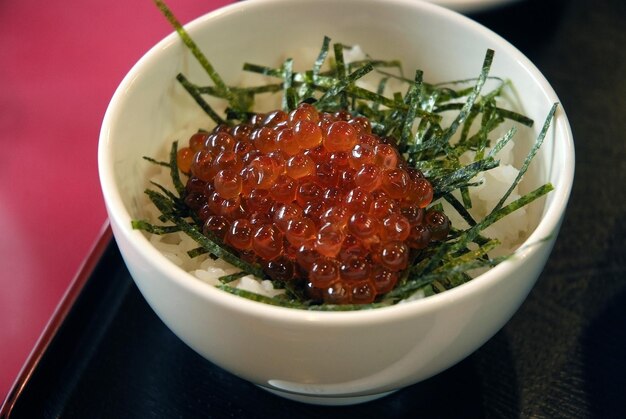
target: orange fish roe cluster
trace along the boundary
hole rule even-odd
[[[221,125],[209,133],[199,132],[190,137],[188,146],[179,150],[177,162],[180,170],[191,175],[187,181],[185,202],[203,222],[204,233],[217,236],[244,260],[260,263],[269,278],[282,281],[302,281],[310,299],[331,304],[372,303],[378,295],[387,293],[396,285],[400,273],[407,268],[411,253],[424,248],[432,241],[443,240],[449,232],[450,222],[443,212],[426,209],[433,197],[432,185],[419,170],[409,167],[388,139],[373,134],[368,119],[343,112],[330,113],[318,112],[311,104],[303,103],[289,113],[280,110],[265,114],[255,114],[249,121],[232,127]]]

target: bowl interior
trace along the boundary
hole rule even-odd
[[[187,25],[188,32],[228,83],[237,83],[242,76],[241,67],[244,62],[275,66],[290,55],[298,56],[303,48],[319,51],[324,34],[334,41],[350,45],[358,44],[374,58],[401,59],[406,72],[423,69],[425,81],[434,82],[464,79],[479,75],[486,49],[495,49],[495,57],[490,74],[511,79],[519,95],[521,110],[537,122],[525,137],[535,138],[552,104],[558,100],[552,89],[539,72],[524,56],[498,36],[462,16],[430,4],[408,0],[314,0],[297,1],[260,0],[235,4],[202,17]],[[140,248],[148,243],[139,232],[130,231],[130,220],[142,217],[142,194],[146,184],[145,174],[150,166],[141,157],[161,155],[172,141],[182,128],[196,129],[203,112],[174,79],[180,71],[197,84],[211,84],[207,75],[176,35],[172,34],[147,53],[125,78],[112,101],[104,121],[99,152],[100,177],[111,222],[122,227],[127,238]],[[545,237],[557,227],[569,194],[573,172],[573,154],[570,129],[564,113],[560,110],[536,160],[537,185],[550,180],[556,189],[536,211],[535,218],[543,217],[531,240]],[[295,63],[296,67],[310,67],[312,63]],[[168,264],[164,257],[154,263]]]

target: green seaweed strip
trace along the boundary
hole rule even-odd
[[[454,254],[465,249],[470,242],[477,242],[480,236],[480,232],[505,216],[537,199],[551,191],[553,188],[551,184],[545,184],[504,207],[492,212],[478,223],[458,235],[455,242],[447,242],[443,243],[435,249],[428,249],[433,251],[429,258],[425,258],[418,264],[410,268],[408,272],[419,275],[422,275],[432,271],[442,262],[446,254]]]
[[[210,254],[205,248],[200,246],[200,247],[195,248],[188,251],[187,250],[187,255],[192,259],[201,255],[209,253]],[[214,256],[216,255],[211,255]]]
[[[527,205],[544,195],[553,190],[553,186],[549,183],[543,185],[538,188],[503,207],[493,211],[475,225],[464,231],[459,237],[457,242],[440,246],[436,253],[427,264],[424,270],[428,271],[438,264],[446,253],[456,253],[466,246],[471,242],[475,241],[481,231],[518,209]]]
[[[452,205],[453,207],[462,217],[468,224],[469,226],[473,226],[477,224],[477,223],[471,215],[467,210],[468,207],[459,201],[455,196],[450,193],[446,193],[443,197],[446,201]],[[467,187],[462,189],[467,190]]]
[[[368,58],[361,60],[354,61],[349,63],[348,66],[349,71],[352,71],[353,68],[357,68],[362,66],[370,62],[375,68],[377,73],[383,74],[379,68],[396,68],[402,71],[402,67],[399,60],[387,60],[371,59],[368,55]]]
[[[472,78],[460,79],[451,81],[447,81],[428,85],[430,88],[434,88],[445,89],[444,87],[459,84],[463,84],[474,83],[479,79],[475,77],[470,77]],[[446,89],[450,93],[452,98],[456,98],[469,95],[474,88],[467,88],[457,91],[450,89]],[[499,81],[503,83],[505,82],[501,77],[495,76],[488,76],[486,80],[495,80]]]
[[[217,279],[223,284],[227,284],[230,283],[247,275],[248,275],[248,273],[243,271],[232,274],[221,276]]]
[[[441,138],[441,142],[448,143],[460,125],[465,121],[476,101],[487,79],[493,59],[494,53],[493,49],[488,49],[483,62],[481,73],[471,93],[456,118],[444,132],[444,134]]]
[[[452,226],[448,237],[448,241],[453,241],[458,239],[464,232],[464,230],[459,229]],[[488,242],[490,239],[486,237],[479,235],[474,239],[474,241],[473,242],[480,246],[481,246]]]
[[[247,272],[260,278],[265,277],[260,267],[255,265],[250,264],[242,260],[228,250],[212,241],[195,227],[181,217],[175,215],[172,210],[171,205],[168,204],[164,196],[152,190],[146,190],[145,192],[154,204],[168,220],[180,227],[183,231],[209,252],[223,259],[227,262]]]
[[[441,196],[466,184],[478,174],[484,171],[489,170],[498,166],[498,162],[492,158],[486,158],[469,164],[449,174],[442,178],[431,179],[431,183],[433,183],[435,194],[437,196]]]
[[[198,91],[193,84],[188,81],[184,75],[178,74],[176,78],[206,114],[218,125],[227,123],[226,121],[220,117],[206,101],[202,97]]]
[[[376,90],[377,95],[382,96],[384,92],[386,86],[389,79],[388,77],[383,77],[380,81],[377,87],[377,92]],[[374,102],[371,107],[372,111],[377,112],[380,106],[380,102]]]
[[[469,263],[482,258],[487,255],[490,251],[494,250],[497,246],[501,244],[498,240],[492,238],[478,248],[479,249],[472,250],[461,255],[446,262],[434,271],[437,272],[451,272],[454,267],[460,265],[466,266]]]
[[[496,107],[497,112],[503,117],[529,127],[533,126],[534,122],[532,119],[513,111],[499,107]],[[437,107],[433,112],[440,113],[450,111],[461,110],[465,104],[459,103],[446,103]],[[481,106],[474,106],[473,109],[477,112],[481,111]]]
[[[346,78],[347,71],[346,66],[344,59],[343,53],[344,45],[336,43],[333,47],[335,59],[336,71],[336,76],[340,83],[344,83]],[[345,89],[341,89],[343,90],[339,94],[340,102],[340,106],[343,110],[348,108],[348,98]]]
[[[277,69],[265,66],[249,63],[244,63],[243,68],[244,71],[252,72],[271,77],[282,78],[283,73],[282,69]]]
[[[169,162],[160,161],[155,159],[148,156],[142,156],[143,159],[149,162],[160,166],[167,167],[169,168],[170,166]]]
[[[155,182],[151,181],[150,180],[150,184],[151,184],[160,190],[165,195],[178,205],[178,203],[182,204],[180,197],[176,195],[172,192],[163,186]]]
[[[338,86],[338,78],[322,75],[315,76],[304,73],[294,73],[292,85],[305,88],[306,93],[302,93],[301,97],[307,98],[316,90],[327,93],[331,97],[339,93],[344,90],[358,99],[367,100],[390,107],[397,107],[399,104],[383,96],[351,84],[355,80],[361,77],[370,71],[369,66],[365,66],[368,70],[363,72],[363,67],[359,68],[347,78],[353,77],[349,80],[347,79]],[[253,72],[268,76],[279,78],[283,77],[285,71],[264,66],[247,63],[244,66],[244,70]],[[439,115],[427,114],[430,119],[439,120]]]
[[[295,301],[287,300],[274,297],[269,297],[245,290],[235,288],[225,284],[215,286],[218,287],[217,288],[237,296],[245,298],[254,301],[275,306],[290,308],[304,309],[308,306],[306,304]]]
[[[282,109],[286,112],[288,112],[296,107],[297,103],[297,99],[294,95],[295,92],[292,87],[293,75],[293,59],[289,58],[290,59],[286,59],[283,65],[283,85],[284,93],[282,101]]]
[[[244,121],[248,120],[253,116],[253,112],[247,112],[236,110],[231,108],[227,108],[225,111],[228,120],[237,120]]]
[[[352,73],[348,75],[345,79],[339,81],[325,93],[315,105],[319,109],[326,105],[332,98],[345,90],[348,86],[356,80],[362,77],[373,70],[373,67],[370,65],[366,65],[356,70]]]
[[[408,280],[395,288],[386,295],[386,298],[398,301],[408,298],[417,291],[429,285],[438,280],[444,279],[449,275],[446,273],[431,273],[429,274],[422,275],[417,278]],[[465,266],[459,266],[454,269],[463,269]]]
[[[319,53],[314,63],[312,70],[313,77],[313,81],[316,82],[316,78],[320,73],[322,67],[327,57],[329,50],[330,43],[331,39],[327,36],[324,36],[322,45]]]
[[[558,106],[556,102],[551,108],[535,143],[526,157],[521,168],[520,169],[516,178],[512,184],[494,208],[494,212],[500,209],[513,190],[521,180],[521,179],[526,172],[531,162],[541,146],[542,145],[555,113]]]
[[[463,273],[467,271],[483,268],[493,267],[512,256],[505,256],[503,257],[488,259],[476,259],[463,263],[459,263],[452,267],[449,267],[447,271],[436,271],[426,274],[418,275],[414,278],[410,279],[387,294],[388,297],[400,300],[408,298],[415,292],[431,284],[435,281],[444,281],[450,276]]]
[[[505,118],[519,123],[526,126],[531,127],[534,125],[534,121],[530,118],[526,117],[526,116],[516,112],[506,109],[498,108],[498,112]]]
[[[407,109],[407,105],[401,101],[399,102],[388,98],[379,93],[373,92],[352,84],[356,80],[371,71],[372,65],[367,65],[356,70],[342,83],[336,78],[323,75],[311,76],[301,73],[294,73],[292,85],[296,87],[304,88],[303,93],[299,94],[301,98],[307,98],[311,96],[313,91],[316,90],[326,93],[327,98],[322,98],[326,103],[315,105],[318,106],[327,106],[333,97],[344,91],[351,95],[356,99],[367,101],[371,101],[372,103],[403,111]],[[253,72],[272,77],[281,78],[285,75],[283,70],[247,63],[244,66],[244,70]],[[440,123],[442,116],[417,108],[417,115],[421,118],[426,118],[429,122]],[[209,92],[210,90],[205,87],[203,91]]]
[[[466,186],[462,186],[460,189],[461,196],[463,204],[466,209],[471,209],[472,207],[472,202],[469,190],[470,189]]]
[[[408,108],[406,112],[402,126],[400,141],[400,145],[406,145],[412,135],[412,127],[415,120],[419,104],[419,94],[422,84],[423,71],[420,70],[416,71],[414,83],[410,87],[409,91],[407,92],[406,99],[408,99]]]
[[[388,107],[393,110],[404,111],[409,107],[402,101],[395,101],[379,94],[354,85],[350,85],[346,87],[346,91],[352,95],[354,95],[359,99],[370,101]],[[435,123],[441,122],[442,118],[440,115],[418,108],[416,111],[416,116],[423,118],[430,122]]]
[[[178,141],[173,141],[170,152],[170,175],[172,179],[175,188],[181,198],[186,194],[186,189],[180,178],[177,162]]]
[[[299,101],[298,96],[297,90],[293,87],[289,87],[284,93],[287,106],[287,111],[294,110],[297,106]]]
[[[415,134],[413,142],[415,146],[420,146],[423,142],[427,140],[432,133],[432,123],[427,120],[422,118],[419,123]],[[422,103],[423,110],[435,114],[432,109],[434,109],[439,97],[439,93],[437,91],[427,94],[423,104]],[[416,153],[413,153],[412,158],[416,158],[418,157]],[[424,84],[422,81],[422,88],[424,88]],[[435,123],[439,124],[440,120]]]
[[[473,123],[479,114],[479,110],[475,107],[473,107],[465,121],[462,128],[460,137],[459,142],[460,145],[465,143],[467,141],[469,133],[473,124]]]
[[[173,226],[158,226],[151,223],[145,220],[132,220],[131,223],[132,228],[145,231],[149,233],[161,235],[179,232],[181,231],[180,227],[175,225]]]
[[[475,158],[480,159],[484,158],[485,150],[488,145],[488,135],[495,126],[499,125],[502,119],[497,116],[492,107],[486,105],[482,114],[480,130],[473,137],[471,142],[475,144],[476,155]]]
[[[429,210],[438,211],[443,211],[443,205],[441,202],[438,202],[434,203],[428,207]]]
[[[258,86],[246,87],[232,87],[231,89],[235,95],[254,95],[262,93],[274,93],[283,90],[283,84],[276,83],[274,84],[270,84]],[[198,93],[210,95],[216,97],[221,98],[218,91],[212,86],[195,86],[196,90]]]
[[[183,42],[196,58],[199,63],[205,70],[218,89],[221,91],[223,96],[228,99],[231,103],[235,103],[235,98],[229,88],[217,72],[204,54],[186,31],[182,25],[174,15],[167,5],[161,0],[154,0],[154,2],[159,9],[176,31]]]
[[[512,139],[517,131],[517,127],[511,127],[496,143],[492,148],[486,157],[494,158],[497,153]]]

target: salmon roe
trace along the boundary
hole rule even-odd
[[[178,151],[177,162],[180,170],[189,175],[186,187],[185,203],[204,222],[203,231],[219,238],[244,260],[259,263],[270,278],[282,281],[300,281],[309,298],[316,301],[334,304],[367,304],[394,288],[402,271],[409,265],[411,256],[434,241],[446,240],[451,223],[443,212],[426,208],[433,200],[433,187],[420,171],[409,167],[390,141],[372,133],[369,121],[363,117],[354,117],[344,111],[334,113],[318,112],[311,104],[303,103],[290,112],[277,111],[255,115],[248,121],[232,127],[221,125],[209,133],[203,132],[192,135],[187,146]]]

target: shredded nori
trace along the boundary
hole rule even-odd
[[[260,266],[243,261],[216,237],[203,234],[201,224],[184,205],[185,190],[176,162],[177,142],[172,145],[169,162],[161,162],[148,157],[143,157],[154,164],[169,167],[176,194],[154,183],[159,191],[145,190],[146,194],[162,214],[160,220],[171,224],[158,226],[143,220],[132,221],[132,227],[154,234],[166,234],[183,231],[198,243],[199,247],[188,252],[191,258],[207,253],[223,259],[242,271],[221,277],[220,289],[251,300],[282,307],[329,311],[362,310],[388,306],[410,297],[421,289],[425,295],[441,292],[471,280],[470,271],[492,267],[516,254],[492,258],[488,255],[500,242],[482,236],[481,232],[510,213],[527,205],[550,192],[554,188],[548,183],[505,205],[506,200],[521,180],[544,140],[558,105],[554,104],[548,113],[539,136],[525,159],[517,177],[490,213],[483,220],[475,220],[468,211],[472,204],[468,190],[478,184],[477,175],[499,166],[496,155],[514,136],[517,127],[510,127],[501,138],[491,142],[490,134],[506,120],[529,127],[534,124],[530,118],[499,106],[496,100],[511,82],[488,75],[495,55],[493,50],[487,49],[479,77],[436,84],[424,83],[422,71],[416,70],[413,80],[403,77],[400,62],[369,59],[346,64],[343,53],[347,46],[339,43],[331,44],[330,37],[324,37],[320,51],[310,71],[294,72],[292,59],[288,59],[278,68],[244,62],[243,70],[278,79],[276,83],[248,87],[228,86],[162,0],[154,0],[213,82],[213,86],[195,85],[180,73],[176,79],[215,123],[232,125],[250,118],[255,95],[283,92],[282,108],[288,112],[302,102],[312,103],[319,111],[348,110],[351,114],[370,118],[373,131],[380,136],[392,136],[398,139],[397,147],[411,166],[421,170],[433,185],[435,199],[430,209],[441,209],[441,200],[447,201],[469,225],[465,230],[453,228],[447,239],[425,249],[405,272],[395,288],[372,304],[340,305],[316,304],[310,301],[296,284],[273,281],[275,288],[285,288],[285,294],[269,297],[232,287],[230,283],[249,274],[261,279],[267,279]],[[226,118],[221,117],[204,101],[203,94],[228,100]],[[377,72],[381,78],[375,92],[356,85],[356,81],[370,72]],[[407,85],[406,93],[393,92],[390,97],[383,95],[391,79],[400,80]],[[468,151],[474,152],[475,160],[463,166],[459,157]],[[451,124],[442,127],[442,113],[457,112]],[[488,92],[483,91],[488,80],[496,82],[497,86]],[[323,70],[329,59],[331,47],[333,52],[329,70]],[[399,74],[390,73],[387,69],[397,69]],[[477,130],[472,128],[475,122],[480,124]],[[460,193],[460,201],[454,194],[455,190]]]

